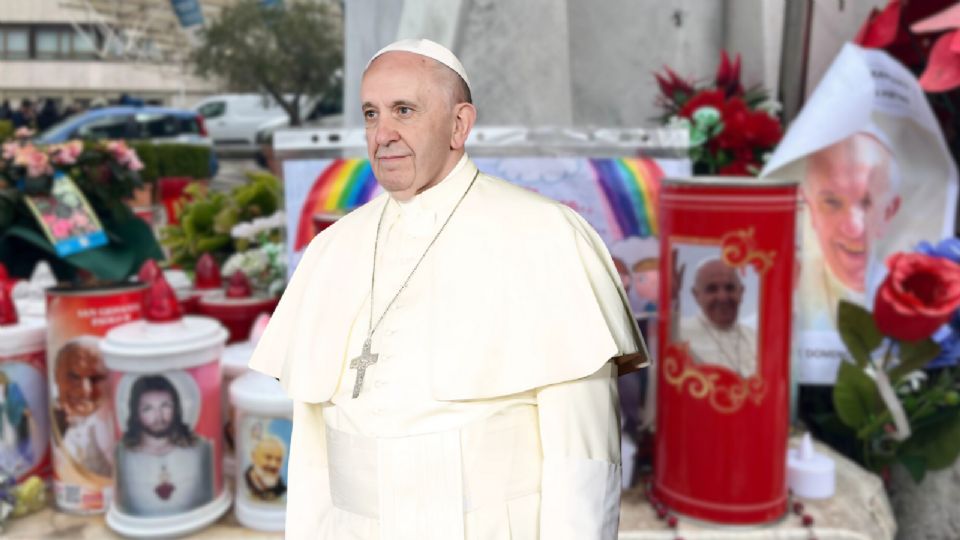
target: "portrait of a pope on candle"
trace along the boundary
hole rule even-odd
[[[697,314],[681,320],[680,339],[688,342],[694,363],[721,365],[746,378],[754,374],[757,366],[757,345],[756,330],[740,322],[740,310],[746,289],[736,269],[718,258],[708,258],[700,262],[696,269],[691,293],[698,306]]]
[[[434,540],[493,538],[568,540],[614,540],[617,536],[621,482],[617,375],[644,365],[647,355],[616,268],[599,235],[569,207],[479,171],[463,148],[478,115],[466,69],[452,52],[431,40],[415,39],[392,43],[373,56],[361,77],[360,98],[362,116],[371,168],[384,192],[319,233],[307,248],[251,360],[251,367],[279,379],[294,405],[287,494],[286,537],[295,539]]]

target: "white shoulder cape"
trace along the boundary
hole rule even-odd
[[[436,400],[462,400],[492,398],[586,377],[616,356],[622,372],[637,368],[648,356],[609,253],[597,234],[574,210],[505,181],[481,174],[431,251],[438,269],[433,298],[445,299],[429,308],[433,336],[425,348],[430,356],[432,393]],[[387,198],[385,193],[347,215],[311,240],[251,360],[250,367],[277,378],[292,399],[310,403],[328,402],[340,382],[352,317],[369,294],[373,243],[377,221]],[[463,172],[472,176],[477,168],[468,161]]]

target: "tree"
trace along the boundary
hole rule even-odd
[[[332,94],[342,90],[343,53],[342,16],[328,4],[314,1],[289,1],[272,5],[263,5],[260,0],[243,0],[222,11],[219,18],[202,32],[202,43],[193,53],[192,60],[198,74],[205,77],[215,76],[223,78],[230,87],[238,91],[254,91],[276,100],[288,114],[291,125],[300,125],[302,117],[301,104],[304,97],[340,98]]]

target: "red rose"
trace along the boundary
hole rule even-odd
[[[771,148],[775,147],[782,137],[782,128],[778,120],[767,113],[763,111],[751,111],[747,119],[745,127],[745,134],[747,141],[751,147],[758,148]]]
[[[745,102],[741,98],[735,97],[728,100],[724,105],[722,109],[722,119],[725,126],[717,138],[720,147],[727,149],[735,149],[747,146],[746,129],[750,112]]]
[[[708,106],[716,108],[718,112],[722,111],[725,99],[722,90],[703,90],[692,97],[685,103],[678,113],[680,117],[692,118],[693,114],[700,108],[704,106]]]
[[[897,253],[888,258],[887,265],[890,271],[877,293],[874,302],[874,318],[878,328],[883,334],[899,340],[914,341],[927,338],[947,321],[960,304],[960,265],[949,260],[918,253]]]

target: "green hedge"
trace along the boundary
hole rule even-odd
[[[137,142],[131,144],[144,166],[144,169],[140,171],[141,178],[144,182],[153,183],[158,179],[159,165],[155,148],[155,144],[147,142]]]
[[[0,141],[5,141],[13,136],[14,130],[13,122],[9,120],[0,120]]]
[[[155,182],[158,178],[169,177],[188,177],[196,179],[207,179],[211,177],[210,170],[211,149],[207,147],[184,144],[157,144],[146,142],[138,142],[132,144],[145,167],[141,172],[141,178],[146,182]]]

